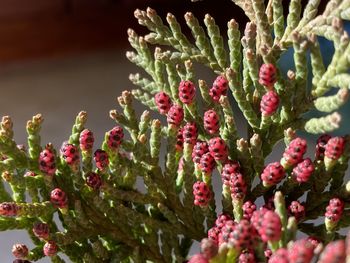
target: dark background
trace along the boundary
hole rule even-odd
[[[184,23],[183,15],[188,11],[193,12],[201,22],[206,13],[210,13],[225,34],[227,21],[234,17],[239,23],[243,31],[246,20],[244,13],[229,0],[205,0],[201,2],[193,3],[188,0],[42,0],[0,0],[0,116],[10,115],[14,121],[15,138],[18,143],[26,143],[25,123],[35,114],[42,113],[45,119],[42,130],[42,145],[50,141],[58,148],[69,136],[76,114],[81,110],[86,110],[88,114],[87,128],[93,129],[98,146],[101,142],[105,132],[113,127],[114,123],[108,116],[109,109],[117,108],[116,99],[122,90],[134,88],[128,79],[129,73],[144,72],[125,59],[125,51],[131,49],[127,41],[127,28],[131,27],[141,34],[147,30],[138,25],[133,13],[136,8],[145,9],[148,5],[156,10],[163,19],[169,11],[176,16],[179,22]],[[24,231],[0,232],[0,262],[12,262],[11,248],[14,243],[22,242],[33,248]],[[349,110],[349,106],[342,111],[348,126],[344,125],[339,133],[349,133]],[[210,82],[215,76],[201,68],[197,76]],[[268,159],[276,161],[280,158],[283,147],[279,147]],[[293,67],[290,53],[283,65],[284,71]],[[218,176],[214,181],[216,187],[220,187],[220,180]],[[332,47],[328,47],[328,56],[331,55]],[[243,120],[238,117],[237,123],[242,124]],[[309,155],[313,155],[311,142]],[[243,133],[243,125],[237,128]],[[137,103],[138,112],[142,109]],[[46,259],[39,262],[50,262]],[[323,6],[328,1],[322,1]],[[188,32],[184,26],[184,33]]]

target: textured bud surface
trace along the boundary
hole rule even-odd
[[[204,154],[203,154],[200,159],[200,169],[205,173],[209,174],[214,170],[215,166],[216,165],[215,160],[212,155],[208,152]]]
[[[2,202],[4,203],[0,203],[0,215],[3,216],[9,217],[14,216],[16,216],[18,212],[18,205],[17,207],[16,203],[8,202]]]
[[[337,198],[334,198],[329,201],[329,205],[326,208],[326,210],[325,217],[329,220],[333,222],[338,222],[340,219],[343,213],[344,209],[344,203],[341,199]]]
[[[292,201],[288,208],[289,213],[293,216],[294,216],[297,221],[299,221],[304,218],[305,214],[305,207],[302,205],[297,201]]]
[[[78,163],[79,163],[79,153],[78,149],[75,145],[67,143],[64,143],[61,148],[60,150],[62,157],[67,164],[70,165],[74,165]]]
[[[196,124],[193,122],[189,123],[185,123],[187,124],[183,127],[183,134],[184,142],[194,145],[196,142],[198,134],[198,132]]]
[[[300,239],[300,240],[295,241],[290,249],[288,254],[289,262],[297,262],[310,263],[313,257],[313,252],[314,248],[313,246],[308,240],[304,239]]]
[[[48,224],[40,222],[36,222],[38,223],[35,223],[32,230],[35,236],[41,239],[47,240],[49,237],[50,232]]]
[[[228,86],[228,82],[226,78],[222,76],[218,76],[215,80],[212,87],[209,91],[209,93],[212,99],[216,102],[218,102],[221,96],[226,96],[227,94]]]
[[[87,185],[95,190],[97,190],[101,187],[102,183],[102,180],[99,174],[92,172],[90,172],[86,177],[86,183]]]
[[[283,157],[282,162],[285,168],[290,166],[294,166],[302,160],[303,156],[307,149],[307,141],[298,137],[294,139],[293,139],[288,146],[283,154]]]
[[[53,205],[58,208],[63,208],[67,207],[68,203],[68,199],[65,192],[59,188],[55,188],[55,189],[51,191],[50,198],[50,200]]]
[[[81,133],[79,139],[80,146],[81,150],[88,151],[86,150],[91,150],[93,146],[94,142],[94,137],[93,132],[88,129],[84,129]]]
[[[232,173],[230,179],[230,185],[231,195],[233,199],[243,200],[243,199],[246,194],[247,190],[247,186],[242,174],[240,173]]]
[[[186,80],[187,81],[182,81],[180,82],[178,90],[179,90],[179,97],[181,101],[185,104],[190,104],[192,103],[195,96],[196,88],[192,81]]]
[[[279,105],[279,98],[278,94],[274,91],[269,91],[262,97],[260,105],[260,110],[263,116],[270,116],[274,114],[276,111]]]
[[[182,107],[176,104],[171,106],[167,114],[167,122],[170,124],[176,125],[177,126],[181,124],[184,118],[184,111]]]
[[[208,152],[208,146],[207,142],[203,141],[197,141],[193,148],[192,154],[192,158],[193,162],[199,164],[202,156]]]
[[[46,148],[40,153],[39,160],[39,169],[44,173],[50,176],[54,175],[56,171],[56,165],[55,156],[52,150],[48,148]]]
[[[280,248],[269,258],[268,263],[290,263],[289,259],[288,258],[288,250],[284,248]]]
[[[273,162],[275,163],[271,163],[266,166],[261,175],[261,179],[263,182],[265,186],[270,186],[278,184],[283,178],[285,174],[285,172],[283,166],[278,162]]]
[[[29,251],[27,246],[23,244],[14,244],[12,248],[12,253],[16,258],[21,259],[25,259],[28,255]]]
[[[314,171],[315,170],[314,165],[311,160],[310,158],[307,158],[305,159],[299,163],[298,163],[296,167],[294,167],[292,174],[296,181],[300,183],[304,183],[307,182]]]
[[[200,206],[207,206],[212,197],[212,194],[207,184],[204,182],[197,181],[193,186],[194,204]]]
[[[334,138],[330,138],[327,143],[325,149],[325,156],[329,158],[334,160],[339,159],[339,158],[343,153],[345,145],[345,139],[342,137],[332,137]]]
[[[97,149],[94,154],[94,161],[95,159],[96,166],[99,170],[103,170],[107,167],[109,163],[108,154],[104,150],[98,149]]]
[[[263,216],[261,223],[261,226],[258,230],[259,233],[261,238],[264,242],[273,241],[277,241],[280,239],[281,235],[281,227],[282,229],[281,221],[279,215],[272,211],[267,211]]]
[[[210,139],[208,144],[210,153],[214,158],[216,160],[220,161],[224,161],[227,159],[228,155],[228,148],[224,140],[219,137],[215,137],[215,138]]]
[[[345,244],[344,240],[338,240],[328,244],[323,251],[318,262],[319,263],[336,263],[345,262],[346,258],[346,253]]]
[[[122,127],[118,126],[115,126],[113,129],[108,132],[108,138],[107,143],[109,147],[109,148],[113,149],[117,149],[122,142],[122,141],[124,137],[124,133]]]
[[[156,106],[157,105],[159,113],[164,115],[167,114],[171,106],[171,100],[169,96],[164,92],[160,92],[156,94],[154,98],[155,102]]]
[[[255,237],[256,233],[248,220],[243,219],[236,225],[233,231],[230,235],[229,238],[229,243],[231,243],[235,248],[239,250],[244,249],[244,248],[249,249],[253,248],[254,245],[256,240]]]
[[[242,207],[243,211],[243,218],[249,221],[251,218],[254,212],[255,210],[256,212],[256,205],[250,201],[249,200],[245,202]]]
[[[272,64],[264,64],[260,67],[259,74],[259,83],[269,88],[273,87],[273,86],[276,81],[276,67]]]
[[[228,185],[229,187],[232,174],[236,173],[240,171],[240,166],[238,162],[228,162],[230,163],[226,163],[223,168],[221,173],[221,177],[223,184]]]
[[[219,117],[215,111],[213,110],[209,110],[204,113],[204,127],[206,131],[210,134],[214,134],[218,132],[219,130]]]
[[[45,256],[52,257],[56,255],[58,251],[58,247],[56,243],[56,242],[51,240],[51,241],[46,242],[43,248],[43,252]]]
[[[315,159],[322,159],[324,158],[324,154],[327,142],[328,142],[331,137],[331,136],[327,134],[322,134],[317,140],[316,144]]]

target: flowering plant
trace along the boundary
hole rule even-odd
[[[301,0],[291,0],[288,15],[284,18],[282,0],[270,0],[265,8],[263,0],[232,0],[244,10],[249,19],[242,36],[235,19],[228,21],[225,38],[210,15],[205,15],[203,28],[193,14],[185,13],[185,19],[194,39],[194,43],[181,31],[181,27],[172,13],[166,16],[166,25],[153,9],[134,11],[139,24],[147,27],[151,33],[140,37],[133,29],[128,30],[129,41],[134,50],[127,53],[128,59],[145,70],[148,75],[130,74],[130,81],[139,87],[131,91],[124,91],[118,99],[122,111],[111,110],[110,116],[118,124],[106,133],[102,147],[94,149],[94,133],[85,127],[87,116],[85,112],[79,113],[73,126],[71,135],[58,152],[50,143],[42,148],[39,132],[43,120],[40,113],[27,123],[28,149],[16,144],[13,138],[12,122],[9,116],[2,117],[0,133],[0,170],[3,180],[0,186],[0,226],[1,230],[16,229],[27,229],[36,247],[30,249],[24,244],[15,244],[12,251],[17,263],[35,261],[45,256],[51,257],[52,262],[64,262],[59,252],[66,254],[72,262],[184,262],[194,240],[201,241],[201,251],[188,260],[192,262],[333,262],[350,261],[349,247],[341,230],[349,226],[347,205],[350,195],[350,185],[345,178],[350,156],[350,137],[327,135],[340,126],[341,117],[337,110],[347,102],[350,80],[350,51],[349,38],[342,21],[350,19],[350,0],[330,0],[323,12],[319,11],[320,0],[309,0],[302,12]],[[294,69],[285,74],[279,69],[278,63],[284,51],[293,48]],[[321,36],[334,44],[333,58],[328,66],[324,64],[319,42]],[[296,134],[300,130],[320,135],[312,156],[306,157],[308,142]],[[205,65],[217,75],[210,83],[195,78],[195,63]],[[247,132],[243,137],[238,133],[233,108],[237,105],[246,120]],[[278,160],[268,163],[265,158],[273,151],[274,145],[283,139],[285,143],[285,150]],[[146,109],[138,118],[132,105],[134,98],[161,115],[154,120]],[[216,170],[221,176],[220,191],[212,189]],[[325,112],[323,117],[307,117],[310,111]],[[142,178],[146,190],[142,191],[136,185],[137,178]],[[59,231],[55,214],[65,230]],[[304,233],[308,237],[296,239],[298,233]],[[221,199],[222,209],[215,206]],[[315,223],[316,219],[324,220],[322,224]],[[306,64],[311,60],[311,68]],[[165,153],[160,149],[166,147]]]

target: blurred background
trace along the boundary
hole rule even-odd
[[[140,34],[146,32],[145,28],[138,26],[133,14],[136,8],[145,9],[148,5],[156,10],[163,19],[169,11],[178,18],[179,22],[184,23],[183,16],[187,11],[193,12],[201,22],[205,13],[210,13],[225,33],[227,21],[234,17],[240,23],[242,31],[247,20],[242,11],[229,0],[215,1],[206,0],[201,2],[193,3],[187,0],[32,0],[0,0],[0,116],[10,115],[14,121],[15,139],[18,144],[26,143],[25,124],[35,114],[42,113],[45,120],[42,129],[42,143],[52,142],[57,148],[69,136],[75,117],[80,110],[85,110],[88,114],[87,128],[93,129],[98,146],[101,142],[105,132],[115,125],[108,115],[109,110],[117,107],[116,98],[122,90],[134,88],[128,79],[128,73],[143,72],[125,58],[125,52],[130,49],[127,39],[127,28],[132,27]],[[11,246],[15,243],[22,242],[33,248],[25,231],[0,232],[0,262],[12,262]],[[197,77],[212,82],[214,75],[206,69],[200,69]],[[342,110],[349,121],[350,111],[349,107]],[[294,66],[290,64],[283,64],[285,71]],[[137,111],[144,109],[137,104]],[[50,262],[46,258],[38,262]],[[340,133],[350,132],[344,128]],[[236,123],[244,123],[239,118]],[[281,155],[281,148],[276,154]],[[219,188],[219,180],[215,184]],[[243,132],[243,126],[238,129]],[[328,1],[322,1],[323,5]]]

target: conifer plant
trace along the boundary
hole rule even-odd
[[[192,37],[186,35],[174,15],[169,13],[164,20],[152,8],[134,11],[140,25],[147,27],[149,34],[140,37],[132,28],[128,30],[129,42],[134,50],[127,52],[127,58],[146,72],[141,74],[130,74],[130,81],[138,87],[122,93],[118,100],[121,110],[110,110],[110,117],[116,122],[115,127],[106,133],[102,146],[95,145],[93,132],[86,128],[87,114],[80,111],[73,125],[72,133],[60,149],[41,142],[39,134],[43,119],[40,113],[27,122],[28,141],[26,146],[17,145],[13,138],[12,122],[9,116],[2,117],[0,135],[0,170],[2,177],[0,188],[0,230],[26,229],[35,246],[18,243],[13,246],[14,262],[34,262],[44,257],[50,257],[53,262],[64,262],[63,253],[73,262],[197,262],[221,263],[236,262],[310,262],[327,263],[350,262],[350,240],[343,235],[350,224],[350,182],[346,176],[350,155],[350,135],[335,136],[330,133],[340,126],[342,117],[337,111],[348,99],[350,83],[350,39],[342,24],[350,18],[350,0],[329,0],[324,10],[319,10],[320,0],[309,0],[303,8],[300,0],[290,0],[288,12],[284,12],[281,0],[269,0],[266,6],[263,0],[232,0],[243,9],[249,20],[242,35],[234,18],[227,23],[227,28],[219,28],[209,13],[204,18],[203,27],[191,12],[183,15]],[[323,38],[334,44],[334,53],[329,64],[325,65],[319,42]],[[293,50],[294,67],[286,73],[279,69],[280,58],[289,49]],[[194,64],[204,65],[214,72],[216,77],[209,81],[196,78]],[[234,105],[238,106],[246,121],[247,131],[244,135],[238,133]],[[280,140],[285,142],[285,152],[271,163],[265,160]],[[158,114],[159,119],[153,119],[147,109],[138,117],[133,107],[135,99]],[[304,138],[306,133],[319,134],[315,148]],[[200,241],[200,250],[190,258],[189,251],[194,241]],[[220,189],[213,189],[213,176],[222,176]],[[142,192],[135,183],[141,177],[146,190]],[[308,113],[312,111],[323,113],[313,117]],[[62,225],[64,230],[58,230],[57,219]],[[349,122],[348,114],[343,120]]]

